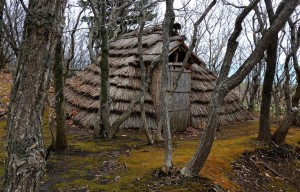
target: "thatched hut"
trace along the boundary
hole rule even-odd
[[[173,130],[183,131],[189,126],[196,127],[205,120],[208,114],[208,110],[210,98],[216,83],[217,78],[215,74],[205,67],[205,63],[193,53],[188,62],[189,66],[183,73],[173,96],[170,101],[171,105],[169,109],[171,117],[171,126]],[[124,35],[117,41],[110,43],[109,48],[110,96],[111,100],[110,111],[110,121],[112,122],[118,118],[127,108],[132,100],[140,92],[141,74],[140,66],[138,56],[138,32],[134,31]],[[100,71],[98,66],[91,64],[84,70],[80,72],[75,76],[67,80],[66,84],[65,93],[67,104],[67,110],[72,111],[76,111],[75,122],[86,128],[93,128],[99,106],[100,80]],[[224,105],[219,110],[221,115],[220,122],[222,125],[246,121],[252,118],[246,110],[236,94],[230,92],[225,99]],[[143,58],[146,65],[149,66],[151,62],[159,57],[162,51],[162,28],[157,26],[145,29],[142,37]],[[145,105],[148,125],[152,128],[156,128],[159,111],[159,99],[160,73],[161,67],[159,64],[153,75],[151,86],[145,97]],[[169,83],[171,88],[175,77],[181,67],[184,58],[188,48],[184,41],[185,38],[181,36],[175,36],[170,38],[169,53]],[[142,124],[139,105],[137,106],[129,118],[122,124],[120,128],[140,128]]]

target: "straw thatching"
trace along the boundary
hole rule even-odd
[[[138,44],[137,32],[133,31],[124,35],[118,40],[109,45],[110,85],[110,123],[114,122],[128,107],[130,103],[140,92],[141,74],[138,56],[137,44]],[[171,103],[176,103],[170,106],[170,111],[177,111],[179,104],[185,106],[180,109],[183,113],[172,113],[175,116],[173,124],[178,124],[179,117],[188,119],[183,122],[184,129],[188,126],[196,127],[207,118],[210,98],[216,83],[216,76],[209,70],[205,66],[204,62],[193,53],[189,61],[190,66],[186,71],[180,81],[176,92],[178,96],[175,95]],[[75,122],[84,127],[93,128],[99,105],[100,81],[100,71],[98,66],[91,64],[84,70],[66,81],[65,95],[67,103],[66,107],[68,111],[75,111]],[[226,124],[246,121],[251,119],[251,115],[247,112],[237,96],[231,91],[225,99],[224,105],[219,110],[221,115],[220,124]],[[162,32],[161,27],[152,27],[144,30],[143,39],[142,37],[143,58],[147,66],[154,60],[160,57],[162,49]],[[153,76],[151,89],[145,94],[145,107],[148,125],[155,130],[157,124],[157,114],[159,114],[159,83],[160,65],[156,70]],[[180,61],[187,50],[187,46],[184,43],[184,37],[180,36],[176,36],[170,38],[170,59],[174,60],[170,65],[170,75],[176,72],[176,66],[180,65]],[[140,106],[138,105],[134,110],[130,117],[122,124],[120,128],[140,128],[142,124],[140,113]]]

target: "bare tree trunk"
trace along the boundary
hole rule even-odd
[[[193,176],[197,176],[204,165],[212,147],[214,139],[214,134],[217,129],[218,129],[219,125],[219,119],[220,117],[218,112],[218,108],[219,108],[227,93],[227,91],[225,90],[221,90],[220,84],[219,87],[216,87],[211,100],[210,103],[210,108],[209,115],[206,121],[205,126],[205,131],[203,135],[201,137],[201,142],[192,158],[190,160],[183,168],[180,173],[187,177]]]
[[[277,57],[278,37],[277,33],[271,41],[270,41],[268,49],[267,48],[266,70],[263,84],[262,97],[260,112],[260,120],[259,127],[258,140],[268,144],[271,140],[270,118],[270,104],[271,106],[273,83],[274,79],[276,70]],[[270,23],[271,26],[273,24],[275,15],[273,10],[271,1],[269,0],[265,0],[266,5]]]
[[[40,180],[45,170],[45,154],[42,133],[42,116],[45,100],[48,93],[50,79],[56,42],[59,37],[56,33],[59,33],[62,18],[66,1],[46,0],[30,0],[28,9],[26,8],[27,15],[25,21],[23,38],[18,59],[18,65],[11,95],[11,101],[9,109],[9,116],[7,120],[7,153],[5,174],[4,181],[4,191],[36,191]]]
[[[291,111],[290,111],[288,116],[286,116],[286,117],[283,124],[276,130],[272,137],[272,140],[275,144],[280,145],[284,144],[285,140],[286,137],[291,126],[295,123],[299,110],[297,107],[293,107]]]
[[[291,56],[291,54],[288,54],[285,61],[284,66],[285,81],[284,82],[284,92],[285,104],[286,112],[286,116],[289,116],[289,112],[293,111],[292,110],[291,99],[290,93],[291,95],[290,86],[290,75],[289,64]]]
[[[70,45],[68,51],[68,55],[66,59],[64,73],[64,81],[68,76],[70,67],[72,64],[74,68],[74,64],[75,48],[75,34],[77,30],[79,23],[82,17],[81,16],[86,9],[87,5],[85,5],[79,13],[77,17],[76,21],[71,33],[70,38]]]
[[[250,93],[249,98],[248,110],[251,112],[254,112],[255,105],[255,101],[256,95],[258,91],[260,84],[260,79],[259,79],[262,68],[262,64],[261,61],[260,61],[253,75],[252,81],[252,85]]]
[[[250,80],[248,79],[250,79],[248,76],[247,80],[246,87],[243,94],[241,101],[242,103],[246,102],[244,101],[249,99],[246,98],[248,98],[248,94],[250,85]],[[239,94],[241,94],[241,90],[239,90]]]
[[[278,117],[279,117],[280,113],[280,100],[279,89],[280,88],[276,87],[281,85],[274,85],[273,97],[274,103],[275,116]]]
[[[144,15],[142,12],[143,17],[140,26],[140,30],[138,38],[138,45],[139,61],[141,68],[141,88],[142,96],[140,101],[141,115],[143,123],[143,128],[145,132],[147,138],[148,144],[153,145],[154,143],[153,138],[151,134],[151,131],[148,126],[146,118],[145,108],[144,101],[145,103],[146,87],[146,79],[147,77],[146,68],[142,55],[142,42],[143,30],[145,23],[144,19]]]
[[[168,57],[169,49],[169,40],[171,29],[173,29],[172,19],[174,20],[173,16],[174,18],[173,4],[173,0],[167,0],[166,3],[166,11],[163,26],[165,26],[163,29],[163,44],[161,57],[162,63],[162,73],[161,77],[160,94],[160,98],[161,118],[164,135],[164,146],[165,148],[164,165],[167,171],[172,165],[172,145],[171,134],[169,117],[168,108],[168,98],[169,96],[167,92],[168,82],[168,71],[169,55]]]
[[[101,5],[101,25],[100,29],[101,39],[101,59],[100,63],[101,75],[101,93],[100,97],[101,101],[101,119],[103,127],[102,128],[102,133],[101,133],[105,138],[107,135],[107,133],[110,126],[109,115],[109,72],[108,55],[109,57],[108,48],[108,35],[107,30],[105,25],[106,15],[106,2],[102,0]]]
[[[277,37],[270,41],[272,42],[269,47],[267,51],[267,62],[265,75],[263,84],[262,97],[260,112],[260,118],[259,129],[258,140],[267,143],[271,141],[270,119],[270,108],[272,97],[272,86],[274,79],[276,68],[277,48]]]
[[[163,141],[164,140],[162,136],[162,119],[160,118],[158,123],[156,135],[156,140],[159,141]]]
[[[4,22],[3,19],[3,14],[4,10],[5,0],[0,0],[0,69],[1,69],[5,66],[6,62],[6,58],[5,57],[3,43],[4,45],[3,38],[4,40],[3,33]]]
[[[218,109],[224,98],[228,92],[240,84],[243,80],[250,72],[253,68],[261,59],[265,55],[263,55],[268,46],[268,42],[273,38],[284,25],[286,21],[295,9],[297,5],[299,5],[300,1],[285,1],[282,11],[278,14],[276,19],[259,41],[253,52],[232,76],[228,78],[229,71],[232,64],[232,59],[236,51],[238,44],[237,39],[242,30],[242,22],[248,14],[257,4],[260,0],[255,0],[250,3],[241,13],[237,18],[235,24],[235,28],[230,37],[228,41],[227,49],[217,84],[211,100],[209,115],[205,127],[205,132],[200,144],[197,149],[197,150],[191,159],[184,167],[180,172],[185,176],[193,176],[197,175],[203,166],[206,160],[211,149],[214,138],[214,133],[218,125],[217,119],[219,120]]]
[[[56,134],[55,149],[63,149],[67,148],[68,144],[67,144],[66,123],[65,107],[64,92],[64,69],[62,59],[63,61],[64,53],[63,55],[62,41],[61,36],[57,44],[55,52],[55,56],[53,69],[54,77],[55,98],[55,102],[56,124]]]
[[[101,72],[100,77],[100,81],[101,91],[99,97],[99,104],[100,102],[99,108],[98,115],[96,123],[94,133],[94,139],[101,137],[107,137],[110,126],[109,115],[109,68],[108,59],[109,55],[108,48],[108,35],[106,23],[106,1],[97,2],[89,0],[92,10],[94,14],[95,23],[100,25],[101,50],[100,70]],[[92,61],[96,63],[96,58],[92,52],[92,48],[90,45],[90,53]],[[99,42],[96,38],[96,43]],[[100,10],[98,9],[100,5]]]

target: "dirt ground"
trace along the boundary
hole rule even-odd
[[[263,192],[276,191],[300,191],[300,152],[300,148],[294,148],[287,145],[282,147],[278,147],[274,145],[269,148],[259,149],[253,152],[247,152],[242,155],[240,159],[233,163],[234,173],[233,180],[243,187],[243,191],[259,191]],[[286,185],[282,185],[283,182]]]

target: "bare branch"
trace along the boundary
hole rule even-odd
[[[223,0],[221,1],[226,5],[232,6],[239,9],[243,9],[247,7],[248,6],[239,6],[232,3],[227,2],[229,1]]]
[[[25,4],[23,0],[20,0],[20,2],[25,12],[28,13],[28,9]]]
[[[77,17],[76,23],[75,24],[71,33],[71,44],[69,50],[69,55],[67,59],[66,60],[66,68],[67,66],[66,74],[68,73],[71,61],[74,59],[75,49],[75,40],[74,40],[77,27],[78,27],[80,19],[82,14],[86,9],[87,6],[85,6],[80,12]]]

